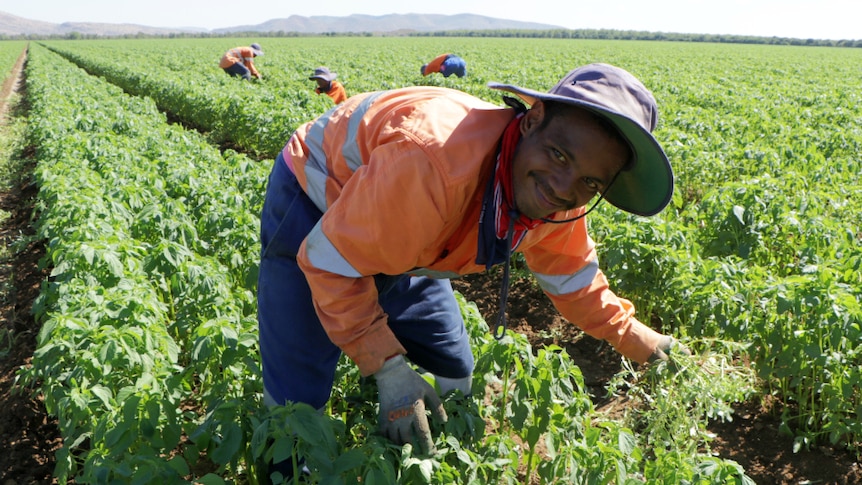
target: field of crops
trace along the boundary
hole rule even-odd
[[[26,73],[30,111],[27,137],[37,158],[38,236],[47,242],[46,264],[53,269],[33,310],[42,327],[32,365],[20,372],[21,383],[43,395],[47,411],[58,418],[64,442],[54,471],[61,483],[257,483],[258,463],[272,458],[305,457],[311,483],[453,483],[710,484],[751,483],[742,466],[711,454],[707,421],[731,419],[733,403],[769,396],[797,450],[825,444],[862,453],[862,229],[862,94],[862,49],[608,41],[361,37],[266,39],[256,64],[265,79],[250,83],[227,77],[216,65],[225,49],[255,41],[242,38],[31,42]],[[446,396],[449,422],[434,429],[438,453],[429,457],[376,436],[375,390],[344,358],[326,414],[301,406],[269,410],[262,406],[255,308],[259,213],[271,161],[296,126],[333,106],[328,97],[315,95],[307,75],[320,64],[337,71],[349,94],[417,84],[447,85],[499,104],[500,94],[485,87],[490,80],[546,90],[571,68],[589,62],[607,62],[629,69],[654,91],[662,115],[656,132],[675,167],[677,186],[671,206],[658,216],[641,219],[602,204],[589,221],[602,266],[617,293],[634,301],[642,320],[681,339],[695,354],[646,368],[626,365],[608,392],[627,393],[634,405],[623,417],[606,416],[593,407],[580,370],[559,347],[532,348],[523,336],[511,333],[501,342],[492,339],[474,304],[461,299],[477,360],[472,397]],[[469,61],[467,78],[421,77],[419,67],[441,52],[456,52]],[[0,45],[0,73],[8,62]]]

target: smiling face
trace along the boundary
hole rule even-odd
[[[613,129],[604,125],[592,113],[565,105],[555,105],[552,110],[540,101],[536,101],[522,119],[520,128],[522,137],[514,154],[512,165],[515,203],[520,213],[534,219],[545,218],[556,212],[584,206],[597,194],[605,190],[615,176],[629,161],[631,153],[627,145]]]

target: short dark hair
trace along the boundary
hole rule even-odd
[[[618,139],[624,146],[628,148],[629,155],[628,160],[623,166],[621,170],[624,171],[632,167],[634,159],[634,151],[627,140],[617,128],[607,119],[589,110],[576,106],[556,101],[542,100],[545,112],[543,120],[539,128],[542,130],[546,128],[550,122],[556,117],[560,117],[572,110],[577,110],[588,115],[605,131]]]

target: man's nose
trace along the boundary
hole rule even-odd
[[[578,187],[577,183],[578,177],[577,171],[571,167],[567,169],[560,169],[555,171],[550,180],[550,184],[555,196],[560,199],[570,202],[580,203]]]

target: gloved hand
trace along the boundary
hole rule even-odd
[[[691,355],[690,350],[678,342],[670,336],[664,336],[655,350],[649,358],[648,362],[654,362],[658,360],[666,361],[669,357],[667,356],[672,352],[679,352],[687,355]]]
[[[410,367],[401,355],[387,360],[378,372],[374,374],[378,386],[379,402],[379,416],[378,426],[382,434],[390,440],[399,445],[413,440],[415,432],[420,445],[424,451],[430,453],[435,449],[426,414],[425,400],[427,400],[435,417],[443,422],[447,421],[447,416],[440,400],[432,386]]]

